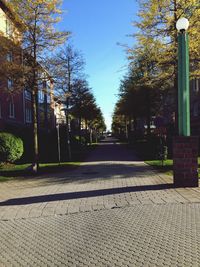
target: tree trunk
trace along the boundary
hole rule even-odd
[[[151,134],[151,100],[149,88],[147,88],[146,91],[146,113],[147,129],[147,138],[149,138]]]
[[[88,122],[86,118],[85,123],[85,128],[87,132],[88,129]]]
[[[68,156],[67,160],[70,161],[71,161],[71,144],[70,140],[69,123],[69,111],[70,99],[70,95],[67,95],[66,98],[66,109],[67,107],[66,114],[66,118],[67,134],[67,158]],[[70,60],[68,57],[67,61],[68,77],[68,82],[67,87],[68,85],[68,91],[67,93],[71,94],[71,75],[70,64]]]
[[[132,119],[131,122],[131,132],[133,130],[135,132],[137,129],[137,120],[136,116],[133,116],[133,129],[132,127]]]
[[[85,120],[85,144],[86,146],[89,140],[88,139],[88,122],[86,118]]]
[[[98,132],[95,128],[95,139],[97,145],[98,142]]]
[[[125,131],[126,139],[128,140],[129,139],[128,132],[128,126],[127,117],[125,117]]]
[[[66,107],[67,105],[66,110],[66,130],[67,134],[66,132],[67,138],[67,160],[70,161],[71,161],[71,144],[70,139],[69,124],[69,110],[68,112],[69,106],[69,99],[67,96],[66,103]]]
[[[47,93],[45,93],[44,97],[44,101],[43,106],[44,104],[44,126],[47,131],[48,129],[48,109],[47,111],[48,107],[47,98]]]
[[[78,129],[79,133],[79,144],[81,144],[82,135],[81,134],[81,117],[79,117],[79,131]]]
[[[92,129],[89,130],[90,134],[90,145],[91,145],[93,140],[92,136],[93,132]]]
[[[33,115],[32,113],[33,123],[33,154],[32,171],[35,173],[37,173],[39,168],[39,152],[38,135],[38,97],[37,90],[35,87],[34,90],[32,92],[32,109]]]

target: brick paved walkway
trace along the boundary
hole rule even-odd
[[[0,184],[0,266],[147,266],[200,266],[200,257],[198,252],[200,239],[200,193],[199,188],[189,188],[177,189],[173,188],[171,177],[158,174],[134,156],[126,147],[118,144],[109,144],[105,143],[98,147],[81,167],[71,172],[56,174],[35,179],[30,179],[6,182]]]

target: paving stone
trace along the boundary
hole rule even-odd
[[[172,177],[160,174],[155,171],[143,162],[131,160],[131,155],[129,160],[116,161],[100,161],[97,156],[97,161],[86,162],[79,168],[73,171],[33,179],[13,181],[2,183],[0,189],[0,266],[77,266],[119,266],[150,267],[175,266],[179,267],[200,266],[200,188],[172,188]],[[117,158],[126,152],[120,146],[113,157]]]

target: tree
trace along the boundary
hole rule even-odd
[[[23,23],[22,42],[22,48],[24,52],[24,57],[26,57],[26,63],[27,71],[28,75],[26,81],[27,85],[30,89],[32,94],[32,106],[34,146],[34,157],[32,166],[34,172],[38,172],[39,160],[38,135],[38,86],[46,80],[47,76],[42,74],[45,67],[43,65],[45,61],[44,59],[47,54],[56,47],[64,42],[69,34],[68,32],[62,32],[55,30],[54,25],[59,22],[60,18],[61,11],[60,9],[61,1],[57,0],[34,0],[36,1],[28,0],[11,0],[10,3],[11,6],[17,15],[17,19]]]
[[[10,162],[12,163],[19,159],[20,159],[23,154],[24,149],[23,148],[23,142],[20,138],[13,135],[9,133],[5,133],[1,132],[0,135],[0,162]]]
[[[73,115],[77,118],[78,118],[79,124],[79,140],[81,140],[81,125],[83,120],[84,120],[85,128],[86,131],[89,131],[90,139],[90,144],[92,141],[92,134],[95,133],[96,137],[99,133],[99,131],[103,131],[105,128],[105,124],[102,113],[100,109],[97,105],[93,94],[90,87],[85,79],[77,79],[74,84],[73,87],[71,100],[72,98],[72,105],[71,110]]]
[[[128,138],[128,125],[134,124],[134,131],[137,127],[137,120],[142,119],[146,121],[147,127],[147,133],[150,137],[150,123],[153,116],[160,111],[161,106],[162,86],[158,82],[154,80],[157,70],[154,61],[152,61],[151,51],[138,51],[138,52],[134,59],[129,66],[129,71],[122,81],[119,90],[119,99],[116,105],[113,118],[113,126],[118,132],[117,127],[122,132],[126,134],[126,138]]]
[[[97,144],[98,140],[98,139],[103,133],[106,129],[105,121],[104,120],[103,115],[100,108],[97,105],[96,110],[96,115],[92,122],[91,126],[94,132],[95,137],[95,141]],[[91,140],[90,141],[90,142],[94,140],[93,139]],[[91,137],[93,138],[92,135]]]
[[[177,107],[177,48],[177,36],[176,23],[179,18],[183,16],[187,17],[190,22],[189,34],[190,36],[190,49],[191,71],[191,77],[198,77],[200,74],[200,49],[199,51],[200,41],[198,37],[198,31],[200,24],[200,15],[199,0],[187,0],[189,1],[181,0],[163,0],[159,1],[151,0],[142,0],[138,3],[140,4],[139,20],[134,24],[139,28],[139,32],[136,36],[138,41],[136,48],[130,50],[130,58],[139,51],[145,51],[147,47],[151,52],[152,58],[157,70],[157,75],[154,77],[152,82],[157,81],[162,81],[164,89],[173,91],[175,101],[172,108]]]
[[[90,94],[90,89],[86,80],[84,79],[76,79],[74,82],[72,91],[71,102],[72,107],[71,108],[71,112],[74,117],[78,119],[78,125],[79,138],[79,142],[81,142],[81,129],[82,119],[84,118],[86,103],[88,94]]]
[[[69,124],[70,124],[69,117],[69,111],[71,107],[71,96],[75,88],[77,87],[77,89],[81,87],[79,82],[76,80],[84,76],[83,71],[84,65],[85,63],[82,56],[80,52],[73,48],[72,44],[65,44],[55,55],[49,59],[51,72],[54,78],[57,96],[59,97],[66,106],[66,116],[67,138],[67,152],[68,160],[72,159],[71,158],[71,148],[70,143]]]
[[[84,78],[83,69],[84,71],[85,62],[81,53],[81,52],[75,49],[72,44],[66,44],[58,50],[49,60],[50,64],[50,70],[54,78],[55,82],[56,90],[58,95],[64,95],[69,92],[72,91],[72,87],[75,81],[79,78]]]
[[[85,116],[86,126],[89,132],[89,139],[90,145],[93,141],[93,135],[95,135],[95,141],[97,142],[98,129],[101,124],[104,124],[104,120],[100,109],[97,105],[94,98],[92,94],[89,94],[88,97],[86,104],[87,104],[85,110],[86,111]]]
[[[67,130],[68,152],[68,159],[71,154],[69,130],[68,126],[69,122],[69,114],[78,121],[79,135],[79,142],[81,142],[81,126],[84,119],[85,123],[86,130],[91,131],[91,123],[96,117],[96,112],[97,106],[93,95],[87,81],[85,77],[84,70],[85,62],[81,53],[81,52],[75,49],[72,44],[65,44],[54,56],[48,59],[51,71],[50,71],[53,75],[56,87],[56,93],[59,98],[66,106],[67,114],[66,112]]]

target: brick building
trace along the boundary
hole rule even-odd
[[[12,79],[3,77],[1,77],[0,92],[0,129],[2,130],[7,128],[7,125],[16,125],[20,127],[28,126],[32,123],[31,100],[31,91],[27,88],[22,88],[17,92],[11,93],[15,85]],[[47,73],[42,69],[43,75],[47,76],[46,80],[40,86],[39,84],[38,93],[39,123],[40,127],[44,129],[51,129],[55,127],[54,111],[53,88],[53,81],[49,78]],[[0,0],[0,32],[8,38],[11,35],[15,34],[17,25],[13,19],[12,12],[9,10],[4,1]],[[11,62],[15,60],[15,56],[10,51],[6,56],[6,60]],[[23,60],[22,51],[21,52],[21,61]]]
[[[15,90],[15,81],[11,78],[1,73],[0,78],[0,131],[6,131],[14,133],[23,138],[26,147],[29,148],[32,141],[32,93],[30,89],[22,85],[20,89]],[[45,135],[50,135],[51,132],[55,131],[56,118],[55,107],[53,81],[45,70],[41,66],[41,72],[40,74],[43,78],[41,82],[38,86],[38,110],[39,132],[39,139],[48,140]],[[16,62],[23,63],[23,59],[25,56],[20,46],[20,26],[18,22],[16,22],[12,12],[7,5],[5,0],[0,0],[0,37],[8,40],[12,40],[18,39],[19,52],[17,56],[10,50],[6,55],[0,55],[0,61],[5,60],[9,63]]]

